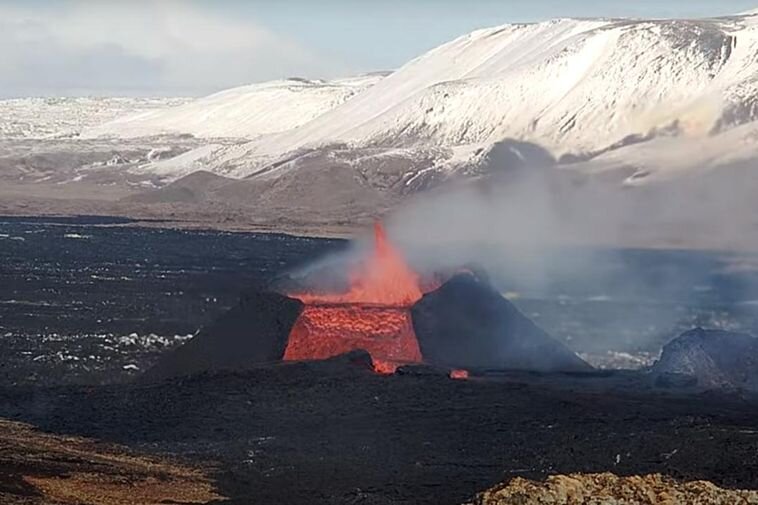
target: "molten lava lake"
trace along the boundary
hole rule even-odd
[[[284,356],[284,360],[301,360],[324,359],[358,349],[363,349],[369,352],[374,359],[377,370],[383,367],[389,372],[393,372],[396,364],[422,362],[421,352],[412,325],[410,311],[407,307],[399,307],[359,304],[319,304],[306,306],[292,330]]]

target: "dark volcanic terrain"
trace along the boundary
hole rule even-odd
[[[70,433],[123,443],[142,452],[176,454],[197,462],[218,461],[221,465],[216,475],[220,494],[233,498],[232,503],[343,504],[455,504],[504,479],[520,476],[538,478],[557,473],[612,471],[619,474],[659,472],[681,479],[706,479],[727,487],[758,488],[758,406],[737,400],[706,396],[688,397],[665,396],[645,390],[628,378],[604,375],[567,378],[563,376],[506,375],[496,379],[451,380],[444,375],[418,372],[387,377],[375,375],[367,368],[336,359],[332,362],[267,366],[241,373],[205,375],[147,386],[111,386],[96,388],[0,389],[0,416],[27,421],[48,431]]]
[[[0,382],[23,382],[57,384],[73,382],[101,383],[125,380],[140,373],[162,352],[181,342],[236,303],[241,291],[267,282],[277,275],[314,257],[345,246],[343,241],[304,238],[273,234],[245,234],[210,231],[187,231],[129,226],[130,221],[118,218],[7,218],[0,218],[0,351],[4,357],[0,369]]]
[[[4,219],[0,224],[0,342],[3,359],[0,386],[0,418],[28,423],[57,437],[23,445],[24,429],[12,424],[0,432],[4,449],[0,453],[0,496],[34,492],[28,482],[65,491],[72,482],[84,484],[77,492],[90,494],[98,471],[123,483],[132,470],[96,463],[128,452],[143,461],[180,461],[182,465],[168,471],[178,484],[197,467],[197,496],[223,496],[238,504],[453,504],[465,502],[484,489],[517,476],[538,480],[550,475],[609,471],[619,475],[658,473],[681,480],[705,479],[727,488],[758,489],[758,401],[742,392],[674,394],[680,390],[658,388],[647,370],[544,373],[473,370],[470,380],[450,380],[446,370],[419,366],[402,368],[391,377],[374,374],[362,353],[321,362],[253,365],[238,372],[212,372],[151,383],[132,382],[162,356],[237,303],[240,291],[268,283],[290,269],[330,251],[344,249],[345,243],[287,236],[151,229],[121,220],[81,219]],[[657,251],[610,252],[597,268],[631,270],[641,279],[662,279],[652,292],[613,281],[629,278],[628,273],[579,286],[559,277],[545,291],[534,291],[504,271],[495,280],[524,314],[593,364],[647,364],[673,336],[698,324],[755,333],[756,319],[751,264],[716,254]],[[191,501],[170,493],[163,499],[143,464],[130,462],[144,491],[160,500]],[[71,456],[69,435],[91,437],[108,445]],[[31,495],[27,503],[53,503]]]
[[[235,304],[243,291],[268,282],[292,268],[348,245],[345,241],[297,237],[288,235],[165,229],[162,222],[136,223],[120,218],[32,218],[0,217],[0,351],[4,355],[0,376],[3,382],[47,384],[116,382],[134,377],[149,367],[160,354],[184,340]],[[667,341],[696,326],[758,334],[758,260],[753,256],[691,251],[636,250],[602,250],[593,255],[592,277],[580,272],[547,271],[549,282],[536,287],[515,268],[493,276],[493,282],[527,317],[597,367],[638,367],[651,364]],[[566,255],[558,253],[555,264]]]

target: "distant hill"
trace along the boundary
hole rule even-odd
[[[332,81],[318,81],[295,78],[237,87],[172,108],[127,115],[101,125],[85,129],[81,135],[86,138],[114,136],[124,138],[171,134],[188,134],[205,138],[253,138],[270,133],[285,131],[298,127],[340,105],[356,94],[369,88],[384,77],[383,72]]]

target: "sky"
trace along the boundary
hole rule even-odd
[[[302,0],[0,0],[0,97],[110,95],[167,96],[196,96],[247,83],[290,77],[330,78],[377,70],[391,70],[435,46],[478,28],[516,22],[534,22],[556,17],[617,17],[690,18],[733,14],[758,7],[757,0]]]

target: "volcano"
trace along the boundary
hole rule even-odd
[[[381,223],[377,221],[374,226],[374,248],[370,256],[349,274],[350,287],[347,292],[339,294],[295,294],[306,306],[291,332],[283,358],[289,360],[324,359],[356,349],[364,349],[370,353],[376,370],[383,373],[393,373],[398,365],[422,362],[422,356],[413,328],[410,312],[410,307],[423,296],[418,275],[412,271],[399,251],[391,244]]]
[[[586,371],[592,369],[573,352],[538,328],[481,276],[468,271],[454,275],[439,286],[428,283],[412,270],[401,253],[389,240],[381,222],[374,225],[374,247],[368,256],[348,272],[348,287],[341,292],[320,292],[314,289],[288,289],[290,296],[268,291],[247,293],[238,305],[183,346],[163,358],[145,377],[155,379],[182,376],[208,370],[244,369],[264,362],[322,360],[358,350],[366,351],[370,356],[374,371],[383,374],[393,374],[399,366],[423,363],[450,370],[451,377],[465,379],[470,369],[507,369],[543,371]]]
[[[472,369],[503,369],[545,372],[588,372],[593,368],[567,347],[538,327],[487,282],[470,272],[462,272],[452,277],[439,288],[423,296],[412,308],[412,318],[414,329],[426,361],[441,367]]]
[[[303,302],[274,292],[254,289],[242,294],[237,305],[198,332],[198,334],[178,348],[163,355],[156,365],[146,371],[141,378],[144,381],[156,381],[214,370],[242,370],[259,363],[273,362],[280,360],[287,345],[290,330],[303,312]]]

